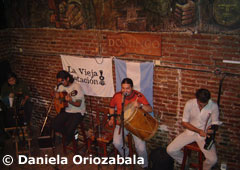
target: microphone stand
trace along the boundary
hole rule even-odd
[[[125,99],[127,95],[128,94],[124,94],[123,97],[122,105],[122,109],[120,117],[121,122],[119,132],[118,131],[119,135],[122,129],[122,140],[123,144],[122,148],[123,150],[123,154],[124,160],[126,156],[125,153],[126,155],[125,150],[125,144],[126,146],[125,141],[124,126],[124,111]],[[117,124],[116,117],[120,115],[117,114],[111,114],[107,117],[110,119],[113,115],[114,119],[114,123],[116,127]],[[126,169],[125,164],[124,165],[124,169]],[[117,169],[117,166],[114,168]]]
[[[125,150],[125,144],[126,146],[125,141],[124,126],[124,108],[125,102],[126,94],[124,94],[122,104],[122,110],[120,118],[121,118],[121,124],[120,128],[122,131],[122,138],[123,146],[122,147],[123,151],[123,155],[124,161],[126,156],[125,153],[126,155]],[[124,170],[126,168],[124,163]]]
[[[100,147],[99,149],[98,142],[98,138],[102,137],[101,136],[101,120],[100,116],[101,116],[99,112],[99,116],[98,114],[99,118],[99,120],[97,121],[100,121],[96,123],[98,124],[96,127],[96,134],[95,132],[96,135],[94,137],[94,142],[96,154],[96,157],[99,157]],[[101,165],[99,163],[97,167],[98,169],[98,170],[102,169]],[[97,120],[97,115],[96,118]]]
[[[119,115],[114,113],[112,116],[114,116],[114,130],[117,124],[117,116],[119,116]],[[116,170],[117,170],[117,162],[114,168]]]
[[[122,115],[120,115],[115,113],[113,114],[108,114],[108,118],[110,121],[111,117],[114,117],[114,126],[113,124],[114,128],[115,128],[117,124],[117,117],[120,116]],[[114,169],[117,170],[117,165],[116,163]]]

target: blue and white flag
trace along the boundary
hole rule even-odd
[[[117,59],[114,59],[115,63],[116,81],[116,91],[120,91],[121,89],[121,82],[125,77],[132,79],[134,85],[134,89],[140,92],[145,96],[152,107],[153,107],[153,70],[154,66],[153,62],[146,62],[142,63],[134,62],[129,62]]]

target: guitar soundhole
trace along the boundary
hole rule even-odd
[[[78,90],[74,90],[69,94],[72,96],[76,96],[78,92],[76,91]]]

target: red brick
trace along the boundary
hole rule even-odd
[[[240,74],[240,69],[239,65],[222,64],[222,59],[240,60],[239,46],[240,40],[239,36],[231,35],[224,35],[202,34],[193,35],[181,33],[155,33],[162,37],[162,56],[144,56],[136,54],[127,54],[118,58],[136,61],[151,61],[155,59],[160,60],[164,66],[169,66],[174,68],[166,68],[159,66],[154,67],[154,84],[153,88],[154,94],[154,111],[158,114],[164,117],[159,121],[168,127],[169,132],[158,132],[156,141],[148,142],[153,146],[162,145],[166,146],[175,136],[179,134],[183,129],[180,124],[183,110],[185,103],[188,99],[194,98],[195,91],[199,88],[208,88],[211,92],[214,101],[217,101],[219,82],[222,77],[209,73],[180,69],[183,68],[207,71],[211,71],[220,66],[222,71],[236,74]],[[43,28],[30,28],[28,29],[8,29],[0,31],[0,59],[9,58],[13,69],[16,73],[22,77],[31,88],[31,96],[36,104],[34,111],[33,118],[37,125],[41,126],[43,115],[51,99],[48,93],[55,84],[55,75],[62,68],[60,54],[65,54],[91,57],[95,57],[98,53],[97,49],[100,43],[102,55],[109,57],[106,37],[111,34],[113,35],[117,32],[106,31],[102,31],[102,35],[97,31],[92,30],[90,31]],[[219,128],[219,134],[216,139],[218,151],[219,160],[228,161],[228,165],[230,169],[235,169],[240,166],[238,162],[234,162],[240,152],[239,145],[240,141],[238,132],[240,119],[239,115],[240,97],[240,83],[239,76],[227,76],[223,82],[220,109],[221,107],[220,118],[224,126]],[[87,111],[91,112],[95,112],[97,106],[108,107],[110,98],[103,98],[86,96]],[[99,41],[98,36],[102,36],[102,42]],[[55,111],[52,109],[51,114],[56,115]],[[180,102],[180,110],[178,110],[178,102]],[[23,49],[22,53],[19,52],[19,48]],[[201,66],[198,64],[204,64],[208,66]],[[182,96],[178,100],[178,95]],[[113,74],[115,71],[113,65]],[[115,84],[115,75],[113,75]],[[179,117],[176,114],[180,112]],[[119,49],[112,49],[117,51]]]

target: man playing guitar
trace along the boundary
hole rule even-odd
[[[52,123],[52,127],[55,131],[60,132],[64,135],[66,139],[66,143],[64,144],[68,145],[71,141],[74,135],[74,132],[77,127],[78,124],[83,120],[84,114],[86,110],[84,94],[82,89],[80,85],[74,81],[74,79],[71,74],[66,71],[63,70],[58,72],[56,77],[58,82],[58,84],[55,90],[55,95],[54,93],[55,101],[55,107],[58,113],[59,112],[60,112],[55,118]]]

